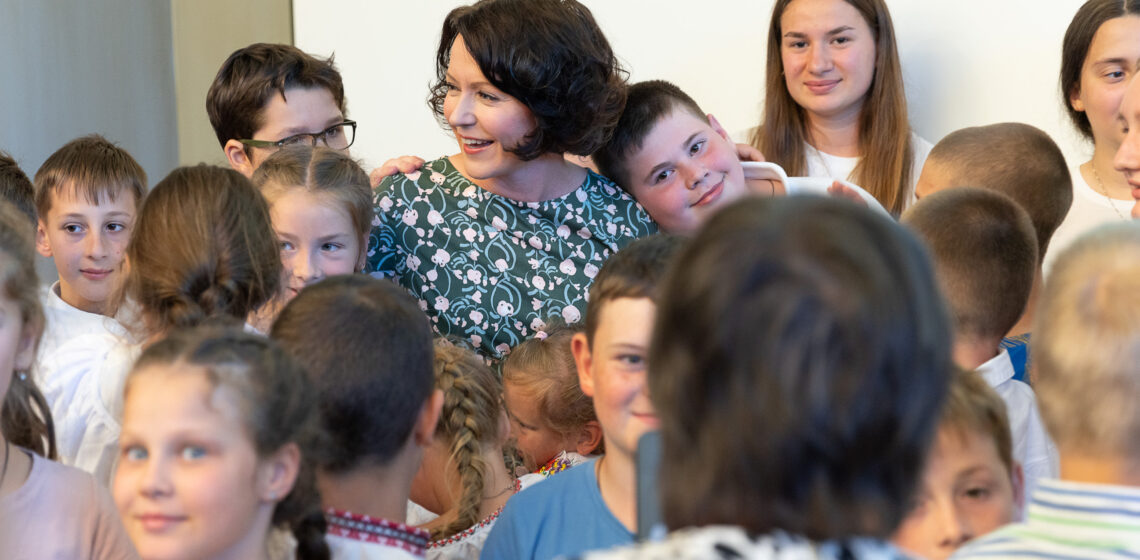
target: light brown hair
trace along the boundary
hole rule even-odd
[[[1009,122],[959,129],[949,134],[934,146],[928,157],[926,165],[934,167],[949,187],[972,186],[1002,193],[1013,199],[1027,212],[1035,230],[1039,262],[1043,259],[1052,235],[1068,213],[1072,200],[1072,180],[1063,154],[1056,144],[1046,133],[1035,127],[1022,123]]]
[[[974,432],[992,440],[999,458],[1009,473],[1013,473],[1012,439],[1006,406],[1002,399],[976,371],[956,371],[952,377],[946,401],[943,406],[939,429],[951,429],[961,436],[968,432]]]
[[[360,165],[343,151],[329,148],[302,145],[284,147],[276,151],[260,165],[251,178],[253,183],[263,194],[271,206],[278,197],[287,190],[299,188],[316,195],[328,198],[341,205],[352,220],[354,229],[361,236],[369,234],[373,217],[372,194],[369,178]]]
[[[603,265],[590,288],[585,323],[585,332],[590,346],[599,325],[601,313],[610,301],[625,298],[647,298],[656,302],[660,283],[672,259],[682,248],[685,239],[665,232],[638,239],[613,255]]]
[[[874,38],[876,51],[874,77],[863,104],[859,119],[859,161],[852,173],[852,180],[873,195],[894,215],[899,215],[909,201],[913,171],[913,152],[906,100],[892,20],[884,0],[845,0],[859,12],[870,28]],[[807,171],[807,146],[810,142],[806,112],[790,95],[784,78],[781,19],[786,8],[793,0],[777,0],[772,13],[768,34],[765,99],[763,120],[748,141],[761,151],[767,159],[780,165],[791,175],[804,175]]]
[[[1000,339],[1018,322],[1029,299],[1038,263],[1035,234],[1028,215],[1015,201],[999,192],[969,187],[944,190],[923,198],[902,216],[902,222],[914,231],[930,250],[939,283],[954,318],[956,336],[972,339]]]
[[[92,204],[98,204],[102,197],[113,201],[125,193],[133,198],[137,210],[145,196],[147,187],[147,177],[145,171],[129,153],[100,135],[89,135],[70,141],[48,157],[35,174],[35,206],[40,220],[45,221],[53,203],[54,198],[68,189],[71,196],[80,197]]]
[[[31,181],[13,158],[8,154],[0,151],[0,197],[11,203],[19,210],[29,217],[32,227],[35,228],[37,223],[37,215],[35,205],[35,190]]]
[[[196,325],[209,318],[226,316],[244,322],[248,315],[277,294],[281,282],[282,268],[277,240],[272,229],[267,204],[262,196],[243,175],[233,170],[202,164],[197,166],[177,168],[155,186],[141,208],[127,252],[130,267],[126,290],[132,300],[138,304],[147,335],[160,334],[172,328]]]

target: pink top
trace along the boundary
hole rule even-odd
[[[0,499],[0,557],[13,560],[53,558],[110,559],[138,559],[137,554],[125,531],[109,493],[88,473],[43,458],[33,453],[12,446],[11,453],[29,453],[33,461],[30,475],[21,487],[11,494]]]

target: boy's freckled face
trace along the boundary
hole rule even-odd
[[[972,429],[961,430],[951,427],[943,427],[939,431],[926,467],[914,510],[904,519],[893,539],[896,545],[923,558],[938,560],[948,557],[968,541],[986,534],[1014,520],[1017,500],[1011,473],[999,456],[993,438]]]
[[[579,375],[582,391],[593,399],[597,417],[602,429],[607,453],[619,452],[633,458],[640,436],[649,431],[658,428],[659,420],[649,397],[646,369],[646,361],[656,310],[655,302],[647,298],[621,298],[607,301],[602,309],[590,352],[588,371],[582,372],[581,362]]]
[[[60,296],[68,305],[93,313],[103,313],[110,297],[118,285],[124,253],[129,240],[136,213],[135,201],[129,192],[120,191],[113,200],[103,195],[97,204],[93,204],[69,185],[64,185],[53,197],[51,208],[45,217],[39,221],[37,231],[37,248],[43,256],[52,257],[60,277]]]
[[[253,135],[252,139],[274,141],[278,141],[297,134],[321,132],[345,120],[344,116],[338,107],[331,92],[323,87],[304,88],[294,87],[285,90],[285,98],[278,94],[271,97],[262,110],[262,125]],[[251,172],[276,150],[255,147],[250,150],[252,167]]]
[[[708,122],[679,107],[657,121],[636,153],[629,156],[625,166],[628,171],[627,188],[664,231],[675,233],[692,233],[717,209],[747,194],[747,186],[735,146],[714,118]]]

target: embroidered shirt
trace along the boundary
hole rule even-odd
[[[651,542],[629,547],[589,553],[582,557],[589,560],[656,559],[667,560],[741,559],[760,560],[797,560],[820,559],[849,560],[904,560],[910,557],[889,544],[872,539],[862,538],[839,541],[815,542],[780,532],[757,536],[749,536],[742,528],[730,526],[710,526],[699,528],[678,530],[659,542]]]
[[[328,526],[326,539],[332,552],[332,558],[371,559],[421,559],[425,557],[425,549],[429,540],[429,533],[422,529],[383,519],[341,511],[330,508],[325,511]]]

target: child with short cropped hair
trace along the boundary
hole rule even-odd
[[[209,118],[219,142],[231,167],[248,177],[274,150],[292,144],[322,145],[344,151],[353,143],[356,123],[345,118],[347,110],[342,78],[331,57],[327,59],[316,58],[291,45],[258,43],[236,50],[224,61],[207,93],[206,105]]]
[[[601,428],[591,399],[582,392],[571,347],[573,336],[583,330],[580,326],[552,325],[548,324],[542,334],[526,341],[513,349],[502,365],[504,402],[512,424],[512,435],[527,471],[549,476],[587,461],[590,455],[603,453]]]
[[[320,436],[312,452],[329,528],[327,540],[336,558],[423,558],[430,537],[427,531],[406,525],[410,488],[426,448],[431,445],[443,400],[441,393],[433,388],[431,331],[426,317],[406,292],[390,282],[361,275],[338,276],[307,288],[285,306],[270,332],[306,369],[318,398]]]
[[[1027,490],[1032,491],[1040,479],[1057,477],[1057,450],[1043,425],[1033,392],[1029,385],[1014,378],[1015,370],[1007,350],[1001,347],[1002,338],[1018,321],[1030,295],[1038,265],[1035,240],[1030,218],[1024,210],[1009,197],[992,190],[962,187],[924,196],[902,217],[902,222],[916,232],[930,249],[939,281],[954,318],[955,336],[952,355],[962,369],[974,369],[1001,395],[1007,406],[1013,440],[1013,455],[1024,470]]]
[[[25,216],[11,204],[0,202],[0,313],[5,318],[0,328],[0,402],[4,411],[0,420],[0,444],[4,445],[0,470],[0,553],[3,557],[30,558],[85,558],[106,560],[136,557],[135,552],[116,514],[113,502],[105,489],[88,473],[52,461],[56,453],[53,421],[49,407],[37,388],[35,378],[29,375],[44,317],[38,296],[39,288],[35,274],[33,229],[29,227]]]
[[[572,468],[511,498],[486,542],[483,559],[521,559],[548,558],[632,543],[636,527],[635,456],[639,436],[658,427],[659,420],[649,398],[645,365],[662,276],[682,244],[682,239],[665,233],[636,240],[606,261],[590,289],[585,332],[575,334],[572,344],[582,392],[592,398],[603,436],[605,455]]]
[[[964,544],[1016,519],[1023,502],[1023,484],[1021,467],[1013,461],[1011,436],[1005,405],[1001,398],[976,372],[960,371],[953,376],[934,444],[926,461],[922,483],[913,507],[892,539],[897,546],[927,560],[944,560]]]
[[[276,551],[270,528],[291,530],[296,540],[295,558],[328,560],[330,554],[324,540],[324,523],[309,461],[302,453],[313,435],[316,400],[302,368],[271,340],[235,327],[205,326],[174,331],[144,351],[130,373],[125,389],[121,454],[112,489],[122,519],[142,558],[283,558],[288,551]]]
[[[324,147],[288,146],[271,155],[254,173],[252,180],[267,200],[274,229],[280,242],[282,263],[284,267],[284,297],[287,302],[306,286],[320,281],[329,276],[362,272],[365,263],[367,242],[373,216],[371,190],[368,177],[361,167],[344,152]]]
[[[435,346],[435,387],[442,392],[444,402],[433,443],[425,451],[424,459],[412,485],[411,500],[434,514],[431,518],[422,520],[419,527],[430,530],[432,541],[427,552],[428,559],[478,558],[487,537],[508,499],[518,492],[543,479],[540,475],[526,475],[517,479],[506,466],[504,449],[510,431],[507,416],[501,402],[501,385],[495,373],[475,352],[445,339],[437,339]]]
[[[101,480],[108,481],[113,460],[113,437],[96,446],[87,445],[91,437],[88,427],[103,423],[98,419],[104,415],[97,402],[103,381],[92,367],[111,351],[124,329],[113,317],[119,310],[114,300],[123,285],[124,257],[148,183],[145,172],[129,153],[97,134],[72,140],[48,157],[35,175],[35,204],[39,218],[36,232],[37,250],[44,256],[53,258],[60,280],[42,290],[41,298],[46,318],[46,327],[37,358],[36,376],[55,417],[61,462],[93,473]]]
[[[37,218],[35,204],[35,193],[33,184],[15,160],[7,153],[0,151],[0,198],[12,204],[30,219],[33,229],[37,226]]]
[[[769,200],[745,199],[714,215],[676,260],[664,282],[649,355],[649,390],[661,420],[662,457],[658,484],[665,523],[672,532],[665,540],[630,549],[597,553],[598,558],[896,559],[905,557],[886,542],[905,515],[917,485],[951,375],[949,322],[926,254],[917,240],[892,220],[867,209],[821,197],[792,197]]]

